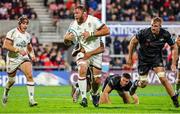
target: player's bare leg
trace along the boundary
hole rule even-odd
[[[175,90],[176,94],[178,94],[179,96],[180,92],[180,69],[178,69],[176,81]]]
[[[171,98],[175,107],[179,107],[178,97],[177,93],[176,95],[175,93],[171,84],[170,84],[165,76],[164,68],[162,67],[157,67],[155,68],[154,69],[155,73],[157,74],[162,84],[165,88],[167,92]]]
[[[97,107],[99,106],[99,101],[100,95],[98,90],[100,86],[101,82],[101,70],[97,68],[93,67],[93,75],[94,79],[92,85],[92,89],[91,93],[93,104],[96,108]]]
[[[87,73],[88,65],[87,61],[80,59],[80,61],[79,59],[77,63],[78,67],[78,71],[79,75],[78,79],[78,83],[82,98],[82,100],[80,104],[81,106],[86,107],[88,106],[86,93],[87,91],[87,81],[86,77]]]
[[[27,79],[27,87],[29,98],[29,103],[30,107],[35,106],[38,104],[34,99],[34,88],[35,84],[32,76],[32,66],[31,62],[27,61],[23,63],[20,65],[21,72],[22,71],[24,73]]]
[[[5,87],[4,90],[2,100],[2,104],[5,106],[8,100],[8,97],[10,89],[13,85],[15,83],[15,79],[16,71],[13,72],[8,74],[8,82],[7,82]]]

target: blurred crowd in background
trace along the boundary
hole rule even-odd
[[[34,20],[37,19],[37,15],[35,11],[29,6],[26,0],[0,0],[0,19],[3,20],[16,20],[22,15],[27,15],[30,19]]]
[[[151,20],[154,16],[158,16],[162,17],[164,21],[180,21],[180,14],[179,10],[180,8],[180,4],[179,0],[106,0],[106,5],[107,3],[106,9],[106,13],[107,21],[147,21]],[[46,2],[45,4],[49,9],[49,11],[52,15],[55,20],[58,19],[72,19],[73,17],[73,10],[77,5],[81,4],[83,0],[56,0],[48,4]],[[95,16],[99,18],[101,18],[101,6],[102,8],[101,0],[84,0],[84,3],[87,7],[88,13]]]

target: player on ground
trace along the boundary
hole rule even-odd
[[[132,85],[132,82],[130,81],[131,77],[128,73],[123,73],[122,76],[116,75],[112,75],[106,78],[106,79],[103,85],[102,92],[101,96],[100,97],[99,103],[102,104],[107,104],[111,103],[109,96],[109,94],[110,94],[112,90],[116,90],[118,93],[120,97],[122,97],[124,103],[126,104],[128,103],[129,105],[130,101],[129,90]],[[134,92],[133,95],[131,95],[134,101],[134,104],[139,104],[139,100],[137,95]]]
[[[180,57],[179,55],[178,65],[178,69],[176,81],[175,91],[179,96],[180,92]],[[180,35],[178,35],[178,37],[176,39],[176,43],[179,48],[180,46]]]
[[[171,98],[173,102],[175,107],[179,107],[178,96],[179,95],[176,95],[173,89],[171,84],[170,84],[165,76],[165,71],[163,63],[161,51],[164,46],[167,42],[170,46],[172,50],[172,63],[171,67],[172,71],[176,71],[176,65],[178,53],[177,50],[177,46],[175,42],[171,37],[170,33],[161,27],[162,23],[162,19],[158,17],[156,17],[152,19],[150,28],[140,30],[135,36],[133,36],[130,42],[129,47],[128,62],[127,60],[128,65],[132,66],[132,59],[133,51],[139,42],[139,44],[140,44],[138,52],[138,72],[140,76],[140,79],[133,84],[135,86],[132,86],[131,92],[135,92],[137,86],[144,88],[148,83],[147,77],[148,75],[149,70],[151,70],[151,69],[156,73],[167,92]]]
[[[65,43],[70,40],[66,36],[71,36],[72,34],[71,41],[72,41],[76,44],[78,44],[84,48],[85,53],[91,52],[99,47],[100,47],[101,41],[100,36],[110,35],[109,34],[110,32],[108,27],[104,24],[98,19],[97,18],[87,14],[87,13],[86,9],[82,6],[78,6],[74,9],[74,13],[75,21],[72,22],[67,33],[66,33],[64,40],[65,38]],[[76,59],[77,61],[79,77],[78,79],[78,83],[82,98],[81,105],[81,106],[86,107],[88,106],[86,93],[87,89],[87,82],[86,78],[87,72],[88,67],[91,65],[94,79],[92,89],[92,97],[94,106],[96,107],[98,106],[99,98],[99,94],[98,89],[101,81],[100,80],[101,74],[102,54],[103,53],[97,53],[99,54],[89,56],[85,59]],[[78,53],[77,58],[84,56],[82,53]],[[75,36],[74,38],[72,37]]]
[[[27,87],[29,98],[29,105],[32,106],[36,106],[37,104],[37,103],[34,99],[34,86],[35,84],[32,75],[32,65],[31,60],[34,61],[35,59],[35,57],[33,49],[31,43],[30,45],[30,41],[31,37],[30,34],[26,32],[29,22],[29,19],[26,17],[28,16],[23,16],[19,18],[18,23],[18,27],[11,30],[7,33],[6,38],[3,45],[3,48],[8,50],[7,57],[7,62],[6,60],[7,65],[8,81],[5,86],[3,95],[2,100],[2,104],[4,105],[7,103],[8,97],[9,92],[11,87],[12,87],[15,82],[15,78],[17,70],[19,69],[23,72],[27,79]]]

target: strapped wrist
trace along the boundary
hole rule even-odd
[[[90,36],[93,37],[95,34],[95,32],[90,32]]]

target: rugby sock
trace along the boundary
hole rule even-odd
[[[179,100],[176,98],[178,98],[176,94],[170,98],[174,101],[175,101]]]
[[[82,98],[86,98],[87,84],[87,82],[86,77],[82,77],[84,78],[79,78],[78,82],[79,88],[80,89]]]
[[[101,85],[97,84],[94,84],[93,87],[92,92],[91,90],[92,95],[98,95],[99,93],[99,86]]]
[[[75,85],[76,88],[79,88],[79,86],[77,82]]]
[[[8,93],[10,89],[13,85],[15,82],[15,77],[8,77],[8,82],[7,82],[5,87],[4,90],[4,95],[8,96]]]
[[[78,90],[79,92],[79,86],[77,82],[75,86],[77,92]]]
[[[27,87],[29,98],[29,100],[34,100],[34,82],[27,82]]]

